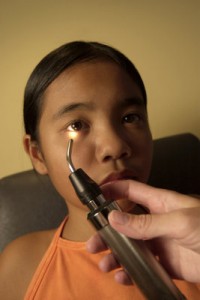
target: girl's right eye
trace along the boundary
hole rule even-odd
[[[78,120],[76,121],[71,122],[71,123],[67,128],[68,131],[73,132],[77,132],[87,128],[87,125],[83,122]]]

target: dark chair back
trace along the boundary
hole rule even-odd
[[[54,188],[50,181],[48,176],[44,176],[37,174],[33,169],[6,177],[0,180],[0,251],[11,241],[19,236],[23,235],[30,232],[49,229],[57,227],[61,222],[67,213],[67,208],[64,201]],[[175,190],[182,193],[191,194],[200,194],[200,146],[199,139],[193,135],[189,134],[184,134],[162,138],[154,141],[154,153],[151,176],[150,174],[149,184],[157,187]]]

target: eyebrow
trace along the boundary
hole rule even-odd
[[[92,108],[92,104],[88,103],[70,103],[72,104],[65,105],[60,108],[53,116],[53,119],[56,120],[60,119],[60,118],[68,113],[72,112],[76,110],[87,110]]]
[[[86,110],[90,109],[91,110],[94,106],[93,104],[89,102],[87,103],[83,103],[79,102],[81,103],[73,103],[66,105],[62,106],[53,116],[53,120],[57,120],[61,118],[67,114],[68,113],[78,110]],[[121,101],[121,105],[120,105],[122,108],[128,106],[145,106],[144,100],[142,98],[136,97],[129,97],[131,98],[126,98]]]
[[[125,98],[123,102],[121,104],[122,107],[131,106],[144,106],[145,108],[145,103],[143,99],[139,97],[131,97],[129,98]]]

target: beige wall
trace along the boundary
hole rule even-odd
[[[200,137],[200,4],[200,0],[80,0],[0,0],[0,81],[1,87],[0,110],[0,177],[30,168],[31,166],[22,146],[23,127],[22,120],[22,106],[23,90],[28,76],[38,61],[48,52],[54,48],[66,42],[77,39],[96,40],[108,43],[118,48],[130,57],[139,69],[145,82],[149,100],[149,113],[151,126],[154,138],[184,132],[192,132]]]

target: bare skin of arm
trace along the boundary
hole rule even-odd
[[[9,300],[20,300],[24,298],[26,291],[35,271],[41,260],[44,254],[51,242],[55,230],[50,231],[46,231],[29,234],[19,238],[9,244],[0,255],[0,299]]]

